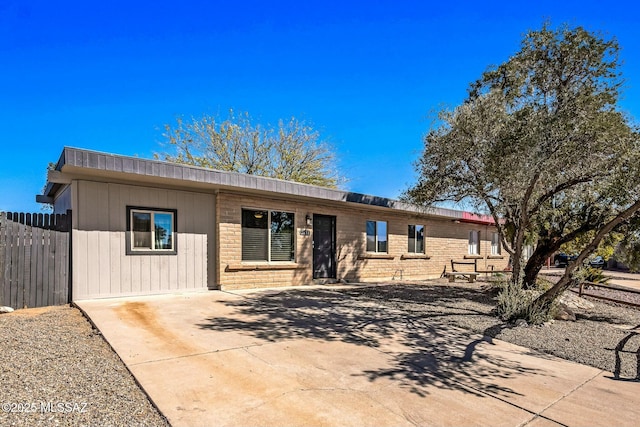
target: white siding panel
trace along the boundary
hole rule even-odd
[[[121,261],[122,257],[120,255],[125,246],[121,244],[121,240],[122,232],[108,232],[109,240],[110,283],[111,288],[109,292],[120,294],[123,292],[120,272],[122,271]]]
[[[206,265],[206,261],[203,263],[203,256],[202,249],[203,251],[202,239],[203,235],[194,235],[194,264],[193,268],[194,274],[194,280],[193,282],[194,288],[198,283],[202,283],[204,280],[202,273],[202,266]]]
[[[142,294],[141,277],[141,259],[138,255],[134,257],[132,256],[126,258],[130,258],[131,262],[131,270],[132,290],[132,294]]]
[[[100,260],[99,231],[94,231],[92,232],[87,232],[86,235],[87,242],[85,250],[87,269],[87,291],[93,293],[100,293]],[[74,293],[74,297],[78,297],[81,295]]]
[[[110,237],[108,231],[97,231],[98,239],[98,263],[100,279],[99,288],[101,294],[111,294],[111,277],[110,254]]]
[[[143,294],[152,294],[150,284],[151,274],[150,270],[151,266],[150,257],[152,256],[140,255],[135,255],[139,259],[140,271],[140,292]]]
[[[177,289],[181,287],[186,287],[187,279],[187,258],[183,255],[186,253],[187,247],[186,240],[181,232],[178,233],[177,240],[178,256],[176,257],[177,267],[177,281],[173,285],[172,289]],[[180,224],[178,227],[180,228]]]
[[[196,284],[202,282],[203,279],[201,275],[201,267],[203,264],[203,260],[201,252],[200,254],[201,246],[201,241],[200,236],[194,236],[192,241],[193,247],[193,271],[192,282],[194,287]]]
[[[161,293],[173,291],[205,289],[215,283],[214,264],[207,261],[216,257],[208,253],[213,247],[215,227],[215,196],[211,194],[127,185],[82,181],[77,181],[78,195],[74,212],[77,222],[74,231],[73,299],[80,299]],[[137,206],[164,209],[176,209],[178,222],[176,239],[177,255],[126,255],[126,206]]]
[[[167,273],[165,268],[161,275],[160,270],[163,266],[160,258],[163,258],[163,256],[152,256],[148,257],[150,265],[149,269],[150,273],[149,286],[150,290],[162,291],[162,289],[160,281],[160,277]]]
[[[74,299],[79,295],[87,295],[89,292],[88,285],[89,281],[88,272],[88,260],[86,260],[88,243],[88,232],[79,230],[74,230],[72,235],[73,241],[72,255],[73,257],[73,271],[72,278],[73,282],[72,297]],[[83,262],[75,262],[80,259]]]
[[[184,283],[185,288],[189,288],[193,286],[194,278],[193,269],[194,271],[194,245],[193,238],[188,238],[188,236],[185,240],[185,250],[183,255],[186,259],[186,283]]]

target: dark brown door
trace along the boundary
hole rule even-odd
[[[313,217],[313,278],[336,278],[335,251],[335,231],[336,217],[314,214]]]

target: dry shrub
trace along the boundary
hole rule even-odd
[[[496,313],[502,320],[509,321],[514,321],[518,319],[524,319],[530,324],[541,324],[551,319],[555,313],[558,305],[554,302],[549,306],[538,303],[536,299],[544,290],[544,288],[548,288],[549,284],[544,282],[536,289],[527,290],[523,289],[522,283],[514,283],[510,281],[505,281],[500,283],[500,289],[497,299]]]

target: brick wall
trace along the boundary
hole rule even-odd
[[[469,230],[480,230],[480,254],[477,260],[478,269],[484,269],[493,264],[497,270],[506,267],[508,256],[490,260],[492,227],[454,222],[450,220],[395,212],[385,209],[343,205],[332,206],[295,201],[279,200],[256,196],[249,196],[220,192],[216,203],[218,223],[217,278],[221,289],[234,289],[312,284],[312,230],[306,226],[305,216],[316,214],[336,216],[336,246],[337,278],[353,281],[366,281],[400,279],[423,279],[439,277],[446,265],[450,272],[450,260],[464,261],[468,254]],[[242,241],[241,214],[242,208],[286,211],[295,213],[296,233],[295,263],[242,262]],[[388,254],[382,259],[366,252],[366,220],[387,221],[388,229]],[[425,225],[425,253],[420,259],[408,253],[408,224]],[[309,235],[300,234],[305,228],[310,231]]]

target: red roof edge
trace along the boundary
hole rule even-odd
[[[463,212],[463,215],[459,222],[478,224],[487,225],[494,225],[495,222],[492,216],[488,215],[479,215],[468,212]]]

